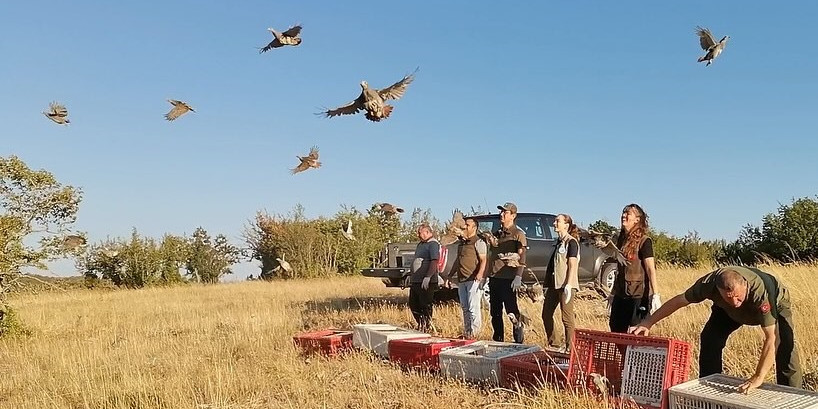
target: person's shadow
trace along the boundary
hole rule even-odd
[[[319,300],[313,300],[307,301],[305,306],[304,311],[310,313],[322,313],[344,311],[377,310],[386,307],[400,306],[401,307],[406,306],[408,302],[408,295],[390,295],[367,297],[336,297]]]

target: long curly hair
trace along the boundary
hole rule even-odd
[[[556,217],[563,217],[564,221],[569,225],[568,229],[567,234],[573,237],[579,241],[580,235],[578,225],[574,224],[573,220],[571,216],[567,214],[560,214]]]
[[[623,226],[619,233],[619,245],[626,257],[630,260],[635,260],[637,257],[639,243],[642,238],[647,235],[649,226],[648,223],[649,216],[638,204],[632,203],[623,208],[622,213],[630,212],[631,210],[635,211],[637,216],[639,219],[636,225],[628,232]]]

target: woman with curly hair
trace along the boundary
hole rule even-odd
[[[558,348],[554,330],[554,313],[557,307],[560,306],[562,322],[564,327],[565,343],[562,349],[566,352],[570,351],[575,327],[574,296],[579,287],[578,278],[579,250],[579,229],[574,223],[570,215],[560,214],[555,219],[554,226],[558,236],[557,246],[547,266],[544,284],[545,290],[542,317],[547,338],[548,345],[553,348]]]
[[[621,219],[621,227],[616,246],[622,251],[626,262],[619,262],[611,296],[609,300],[610,313],[609,324],[610,332],[626,333],[631,326],[637,325],[661,304],[657,288],[656,272],[652,241],[648,234],[648,216],[638,204],[629,204],[623,209]]]

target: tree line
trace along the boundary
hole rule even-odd
[[[232,272],[231,267],[244,260],[255,260],[260,263],[259,279],[314,277],[337,274],[357,274],[361,268],[382,265],[386,262],[385,245],[390,242],[416,241],[415,227],[426,222],[442,235],[447,226],[432,215],[431,209],[414,208],[406,221],[375,206],[362,210],[344,205],[334,216],[307,219],[300,204],[286,215],[260,212],[246,222],[241,246],[233,244],[222,234],[212,235],[199,226],[190,236],[166,234],[160,239],[142,236],[135,228],[129,237],[107,239],[75,247],[65,247],[64,237],[69,234],[86,236],[73,230],[83,193],[79,188],[61,183],[49,171],[30,169],[18,156],[0,157],[0,322],[9,310],[5,301],[6,294],[18,285],[21,272],[27,268],[46,269],[46,262],[62,258],[74,258],[78,272],[85,276],[90,286],[103,282],[127,288],[196,282],[215,283]],[[786,263],[812,261],[818,258],[818,196],[794,199],[790,204],[781,204],[777,210],[762,217],[760,225],[743,225],[736,241],[702,240],[694,230],[681,237],[655,230],[651,231],[656,258],[660,263],[682,266],[705,266],[728,263],[755,264],[765,262]],[[601,220],[587,226],[592,229],[617,231],[617,227]],[[486,213],[478,206],[466,214]],[[342,234],[351,221],[352,236]],[[282,261],[286,261],[292,268],[281,269]]]

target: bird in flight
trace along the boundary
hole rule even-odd
[[[390,216],[395,215],[398,213],[403,213],[405,209],[397,207],[392,204],[388,203],[377,203],[373,205],[373,209],[383,212],[385,215]]]
[[[183,115],[189,111],[196,112],[195,110],[186,103],[178,100],[168,99],[168,102],[175,106],[164,116],[168,121],[172,121],[178,118]]]
[[[263,53],[275,48],[282,47],[286,45],[291,46],[299,46],[303,40],[299,37],[302,27],[301,25],[296,25],[283,32],[279,33],[272,28],[266,29],[275,37],[266,46],[259,49],[259,53]]]
[[[356,239],[354,235],[353,234],[352,225],[352,221],[350,218],[347,223],[346,228],[341,230],[342,235],[347,239],[351,241],[355,241]]]
[[[370,88],[366,81],[362,81],[360,85],[362,89],[361,93],[355,100],[341,107],[326,110],[322,114],[328,118],[336,116],[356,114],[361,111],[365,111],[365,118],[371,121],[377,122],[389,117],[393,109],[391,105],[386,104],[386,100],[396,100],[401,98],[404,94],[409,85],[414,79],[414,73],[404,76],[406,77],[386,88],[380,89]]]
[[[51,102],[49,105],[49,111],[42,113],[47,117],[54,122],[61,125],[67,125],[71,122],[67,117],[68,115],[68,111],[65,106],[57,102]]]
[[[72,250],[78,247],[86,244],[86,240],[84,237],[77,235],[67,235],[63,240],[63,248],[68,251]]]
[[[699,37],[701,48],[707,53],[698,59],[698,62],[707,62],[706,66],[709,66],[713,61],[716,58],[722,53],[730,37],[726,35],[717,43],[709,29],[697,26],[696,32]]]
[[[321,163],[319,160],[319,152],[317,146],[313,146],[310,151],[308,155],[303,157],[299,156],[295,156],[301,161],[299,165],[291,170],[291,174],[294,174],[305,171],[311,168],[316,168],[316,169],[321,167]]]

